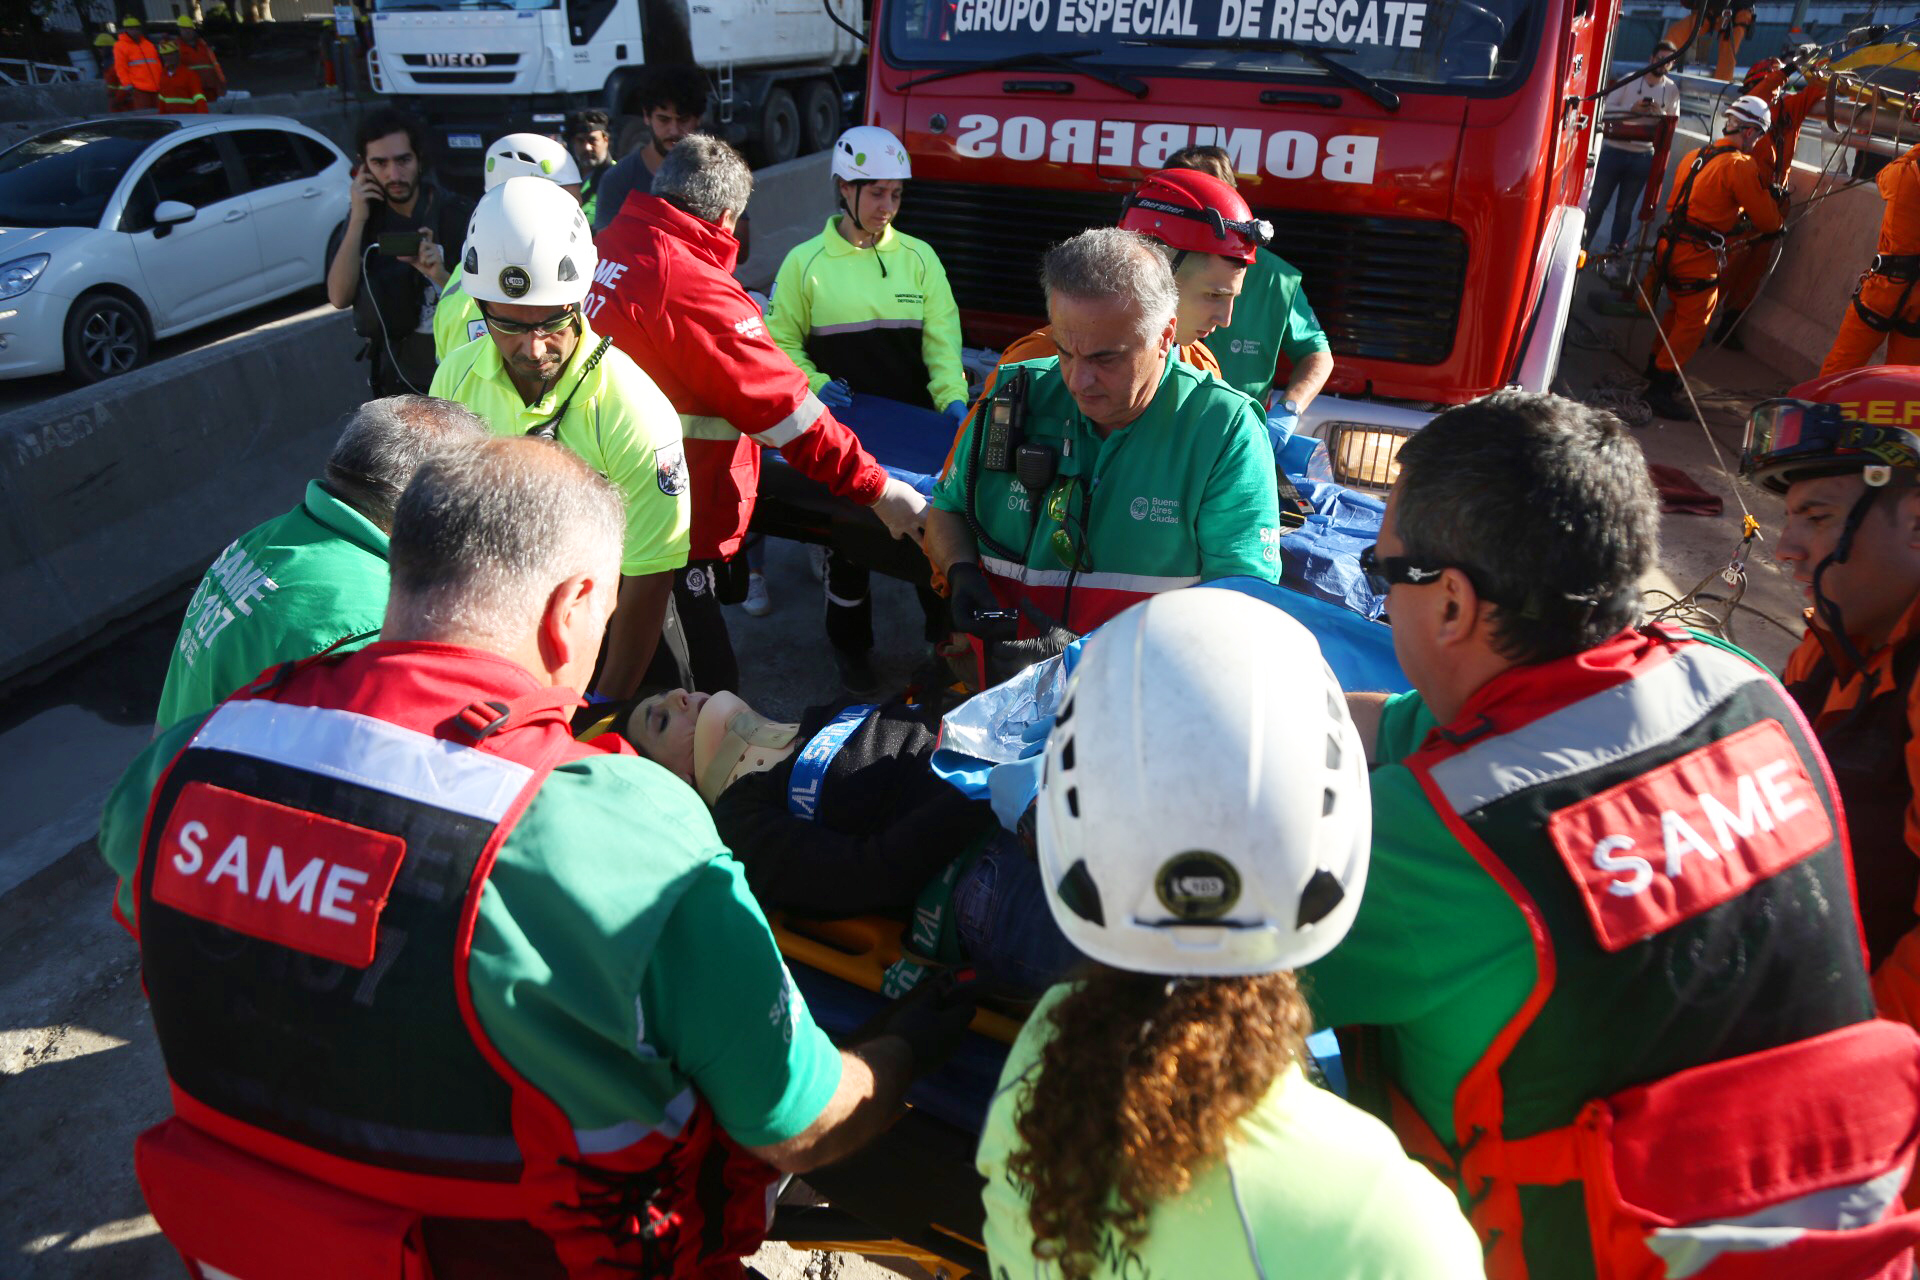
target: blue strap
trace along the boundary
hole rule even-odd
[[[855,704],[844,709],[816,733],[806,746],[795,758],[790,775],[788,799],[790,814],[807,821],[815,821],[821,788],[829,765],[846,741],[878,704]]]

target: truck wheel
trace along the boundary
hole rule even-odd
[[[769,91],[761,113],[758,148],[763,165],[779,164],[793,159],[799,154],[801,127],[799,112],[791,92],[776,86]]]
[[[829,149],[841,132],[840,94],[832,83],[824,80],[811,80],[803,86],[800,98],[803,150],[809,154]]]
[[[147,357],[150,337],[146,319],[135,305],[113,293],[98,291],[84,295],[69,311],[64,328],[65,369],[70,379],[84,386],[127,372],[143,363]]]

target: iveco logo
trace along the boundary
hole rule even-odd
[[[425,56],[425,64],[430,67],[484,67],[488,65],[487,55],[479,53],[430,53]]]

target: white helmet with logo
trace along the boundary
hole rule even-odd
[[[562,143],[543,135],[531,133],[513,133],[500,138],[487,149],[484,164],[484,189],[489,191],[512,177],[523,176],[544,177],[562,186],[582,184],[582,176],[572,155]]]
[[[1130,971],[1167,975],[1236,976],[1298,968],[1328,953],[1352,924],[1365,886],[1371,831],[1370,797],[1364,752],[1340,687],[1308,629],[1279,609],[1230,590],[1199,588],[1163,593],[1114,617],[1092,637],[1066,691],[1048,743],[1038,811],[1038,858],[1051,912],[1070,942],[1096,961]]]
[[[910,163],[906,148],[892,132],[879,126],[863,125],[850,128],[842,134],[833,147],[831,170],[834,178],[851,182],[863,181],[908,180],[911,176]]]
[[[466,293],[485,302],[557,307],[581,302],[590,288],[598,262],[589,226],[576,199],[551,181],[526,176],[511,178],[484,194],[475,209],[466,236],[462,263]]]
[[[1757,96],[1748,95],[1737,98],[1726,110],[1726,122],[1729,128],[1755,127],[1765,130],[1771,127],[1772,120],[1770,108],[1766,100]]]

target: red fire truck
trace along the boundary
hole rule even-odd
[[[915,173],[900,223],[942,254],[973,340],[995,343],[1028,330],[1043,310],[1035,273],[1044,248],[1083,228],[1115,222],[1122,196],[1179,147],[1212,143],[1229,151],[1250,204],[1277,227],[1275,250],[1298,268],[1339,363],[1309,422],[1354,421],[1413,427],[1433,409],[1509,385],[1542,390],[1552,381],[1574,283],[1599,103],[1618,0],[876,0],[869,82],[870,118],[906,139]]]

